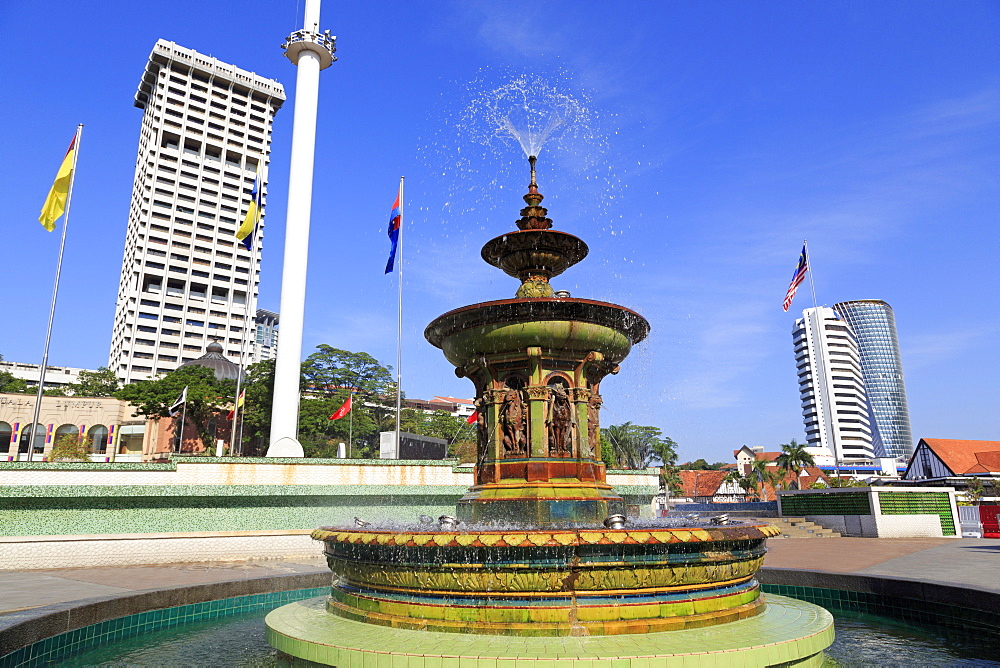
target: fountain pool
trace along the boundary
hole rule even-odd
[[[279,602],[311,598],[323,593],[318,588],[269,594],[261,594],[144,613],[128,618],[101,623],[59,635],[0,658],[0,668],[26,668],[30,666],[58,665],[73,668],[88,666],[130,667],[199,665],[208,668],[271,668],[280,665],[277,651],[267,643],[264,616]],[[842,598],[829,596],[831,591],[801,586],[796,592],[802,599],[829,607],[837,626],[837,638],[825,652],[824,667],[869,665],[1000,666],[1000,632],[948,628],[924,621],[906,620],[875,614],[877,607],[860,598],[850,605],[846,591]],[[764,584],[765,596],[784,587]],[[610,659],[592,666],[613,666]],[[386,665],[391,665],[391,657],[386,656]]]

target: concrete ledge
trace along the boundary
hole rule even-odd
[[[298,530],[241,531],[221,532],[184,532],[148,534],[144,533],[118,534],[49,535],[23,536],[0,536],[0,543],[49,542],[124,540],[139,540],[181,538],[204,538],[227,537],[304,535],[311,535],[312,529]]]
[[[1000,609],[1000,593],[958,586],[943,582],[911,580],[899,577],[866,575],[861,574],[764,567],[758,573],[757,579],[763,584],[775,584],[859,592],[885,597],[891,597],[954,606],[985,613],[982,620],[983,625],[992,628],[1000,628],[1000,621],[996,617],[996,611]]]
[[[327,572],[319,572],[245,579],[197,585],[187,585],[122,595],[99,597],[57,604],[0,615],[0,657],[44,639],[93,624],[147,611],[239,596],[329,586],[332,575]]]
[[[0,569],[21,571],[54,568],[75,568],[208,562],[253,559],[286,559],[318,556],[322,549],[311,539],[309,530],[281,531],[196,532],[145,534],[110,534],[87,536],[45,536],[7,537],[0,539]]]

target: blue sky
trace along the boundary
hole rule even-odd
[[[517,149],[491,154],[471,140],[461,109],[518,74],[539,75],[588,103],[595,132],[606,139],[597,155],[543,150],[539,178],[556,228],[581,236],[592,248],[589,258],[552,282],[575,296],[609,300],[641,311],[653,325],[652,335],[603,386],[606,421],[657,425],[681,445],[681,457],[729,461],[740,444],[776,445],[803,436],[790,333],[795,313],[812,304],[804,288],[787,314],[780,305],[804,237],[810,242],[818,302],[882,298],[895,308],[915,437],[1000,439],[998,230],[1000,130],[1000,5],[993,2],[823,3],[775,2],[326,2],[321,25],[339,36],[339,61],[322,73],[304,350],[323,342],[395,363],[395,278],[382,276],[388,245],[384,229],[399,175],[407,176],[403,388],[411,397],[470,396],[471,388],[421,336],[429,320],[459,305],[512,296],[517,282],[479,260],[480,245],[514,226],[527,178]],[[106,365],[141,115],[131,100],[155,39],[164,38],[282,82],[293,96],[295,71],[277,46],[301,22],[295,2],[171,2],[167,11],[142,2],[4,2],[0,26],[10,48],[0,64],[6,99],[0,143],[0,291],[6,312],[0,350],[7,360],[40,362],[58,240],[34,221],[77,122],[85,128],[50,363],[90,368]],[[291,112],[289,105],[275,119],[260,306],[278,311]]]

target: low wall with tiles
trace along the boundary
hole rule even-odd
[[[186,457],[163,464],[135,463],[0,463],[0,569],[61,567],[216,560],[222,558],[278,558],[318,554],[319,548],[311,544],[306,534],[320,525],[351,524],[356,516],[371,521],[415,522],[422,515],[454,514],[455,503],[473,482],[471,467],[458,466],[452,461],[346,460]],[[629,505],[648,511],[658,483],[656,470],[610,472],[608,479]]]
[[[777,492],[780,516],[802,517],[838,532],[843,536],[899,538],[908,537],[960,537],[958,511],[953,488],[925,488],[915,487],[903,488],[868,487],[864,488],[842,488]]]

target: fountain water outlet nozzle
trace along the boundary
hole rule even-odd
[[[714,516],[710,518],[710,522],[715,525],[726,525],[730,523],[730,518],[728,514],[721,514],[723,515]]]
[[[619,514],[614,514],[609,516],[603,521],[603,525],[607,528],[614,530],[619,530],[624,528],[627,520],[626,516]]]
[[[449,515],[443,515],[438,518],[439,528],[446,530],[452,530],[456,528],[460,522],[457,518]]]
[[[371,523],[363,520],[358,517],[354,517],[354,522],[355,526],[362,528],[371,526]]]
[[[430,516],[422,513],[419,517],[420,524],[432,524],[435,522],[434,518]]]

